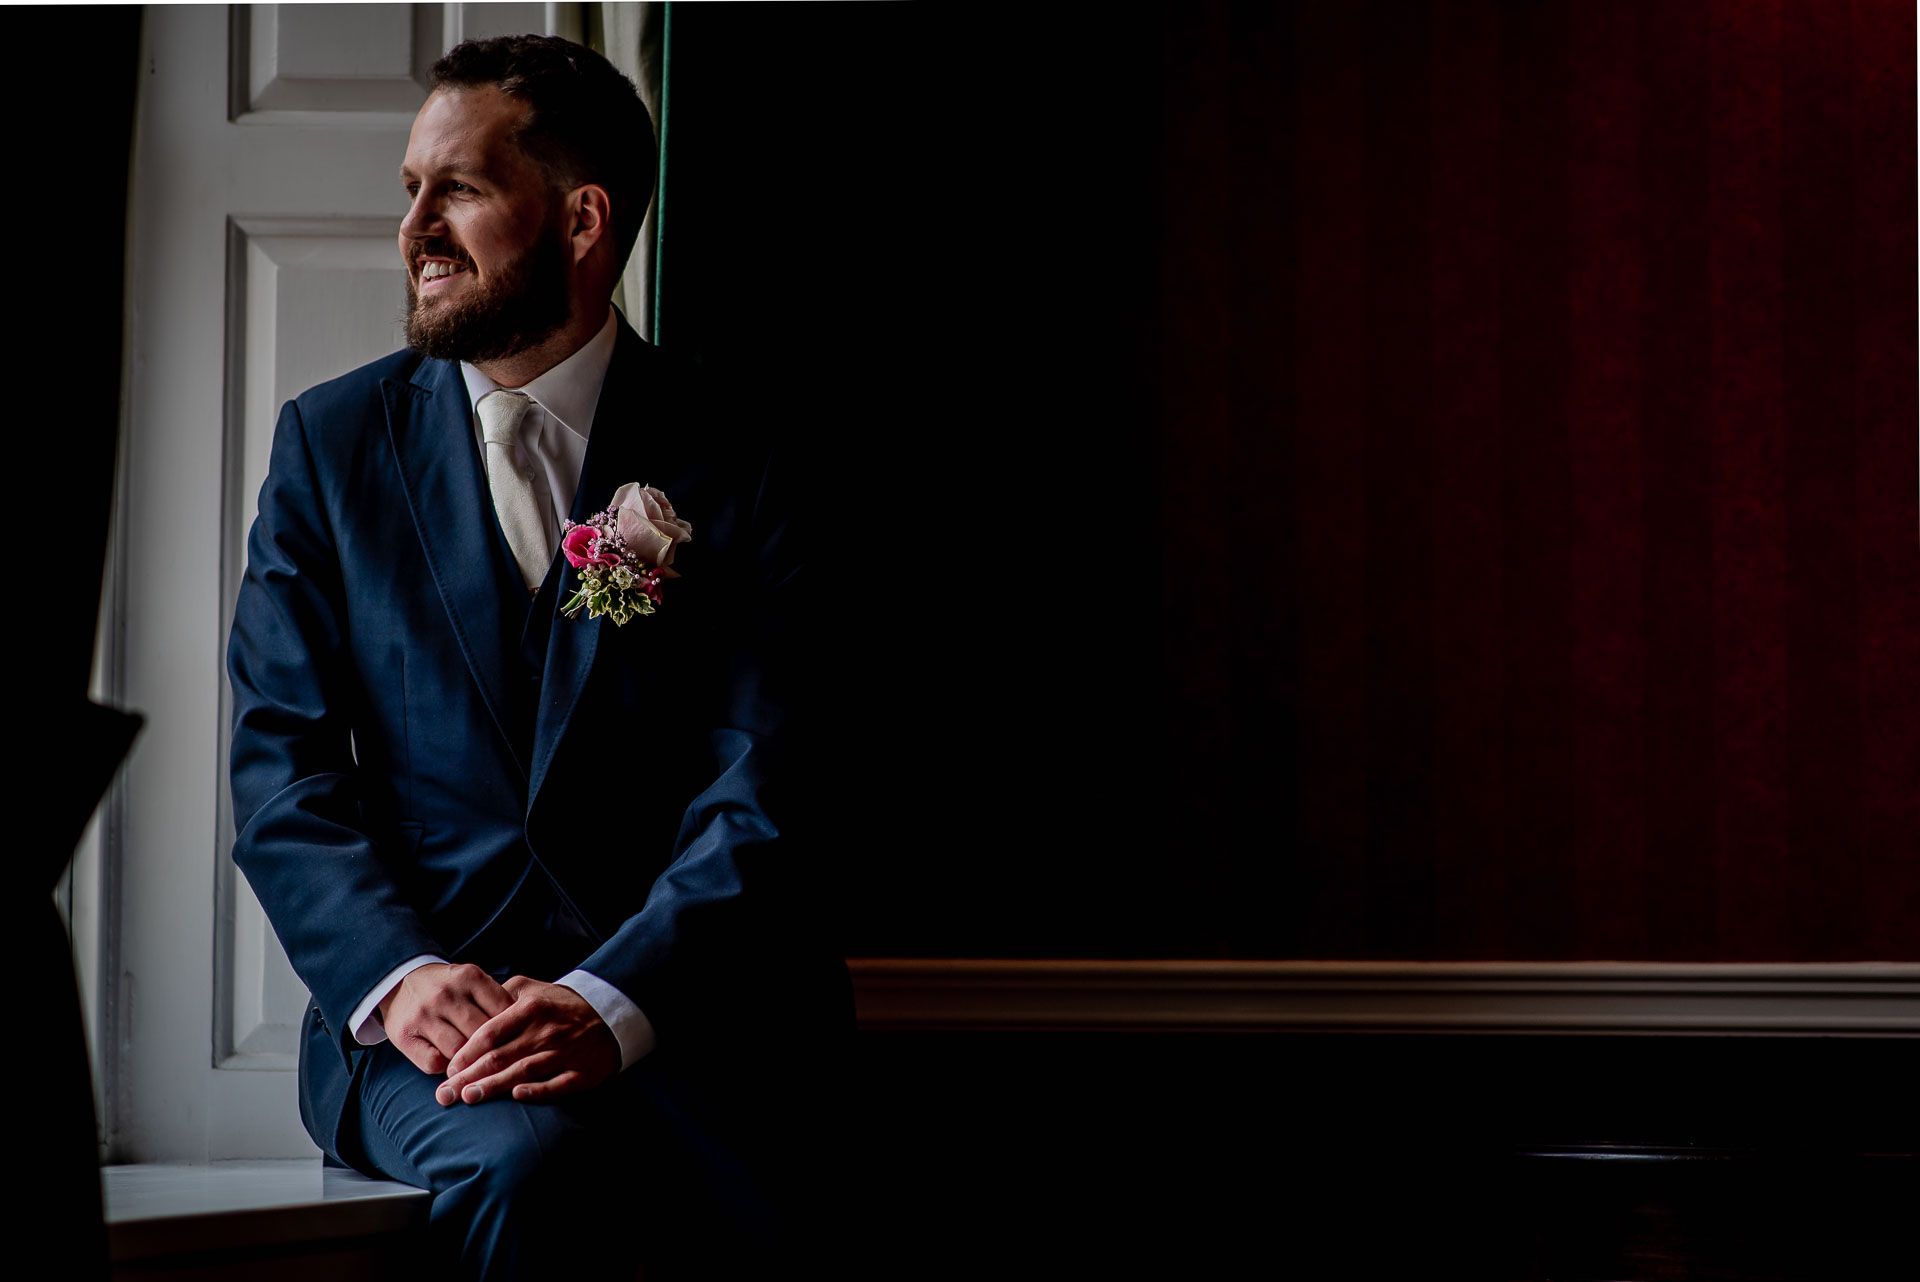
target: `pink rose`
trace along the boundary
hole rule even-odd
[[[599,532],[592,524],[575,525],[562,539],[562,548],[571,565],[577,569],[592,565],[617,565],[621,559],[610,548],[596,551],[591,548],[592,541],[599,536]]]
[[[619,535],[629,549],[649,563],[662,567],[665,577],[679,577],[671,569],[675,545],[691,540],[691,525],[677,516],[671,504],[659,489],[630,482],[621,486],[614,494],[610,506],[615,516]]]

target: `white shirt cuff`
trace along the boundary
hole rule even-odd
[[[614,1033],[620,1046],[622,1071],[654,1049],[655,1035],[650,1020],[625,994],[604,980],[584,970],[576,969],[553,982],[573,989],[589,1003]]]
[[[388,1039],[378,1012],[378,1006],[408,973],[424,964],[443,963],[447,960],[435,954],[421,954],[407,960],[396,967],[378,982],[354,1010],[349,1019],[349,1026],[356,1041],[363,1045],[373,1045]]]

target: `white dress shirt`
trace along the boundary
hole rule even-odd
[[[609,302],[607,319],[597,334],[573,354],[520,387],[532,401],[520,424],[519,448],[532,454],[520,462],[538,464],[548,482],[540,492],[551,548],[558,550],[561,519],[570,511],[584,461],[587,439],[617,336],[615,310]],[[592,973],[577,968],[554,982],[577,991],[610,1027],[619,1043],[623,1071],[654,1047],[654,1031],[648,1018],[622,991]],[[371,1046],[387,1038],[377,1007],[407,974],[424,964],[447,960],[435,954],[420,954],[400,964],[379,981],[354,1010],[348,1021],[357,1042]],[[479,398],[499,385],[469,363],[460,362],[469,397],[470,416],[483,465],[486,453],[483,431],[476,408]]]

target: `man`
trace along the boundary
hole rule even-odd
[[[309,389],[281,406],[231,629],[233,852],[311,996],[298,1062],[301,1120],[330,1160],[433,1189],[432,1238],[463,1277],[631,1275],[636,1261],[786,1245],[815,1227],[795,1197],[820,1131],[852,1012],[845,965],[815,930],[814,867],[795,836],[793,651],[807,579],[788,455],[707,380],[640,338],[610,301],[652,191],[652,123],[631,84],[599,55],[564,40],[527,36],[462,43],[436,63],[399,172],[410,205],[397,240],[407,271],[406,348]],[[663,577],[656,612],[626,619],[562,611],[580,576],[561,547],[562,518],[581,523],[639,485],[652,487]]]

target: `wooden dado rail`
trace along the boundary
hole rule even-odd
[[[1049,1030],[1607,1034],[1920,1037],[1920,963],[1714,964],[1637,962],[1433,962],[1158,960],[1034,960],[850,957],[859,1027],[873,1031]]]

